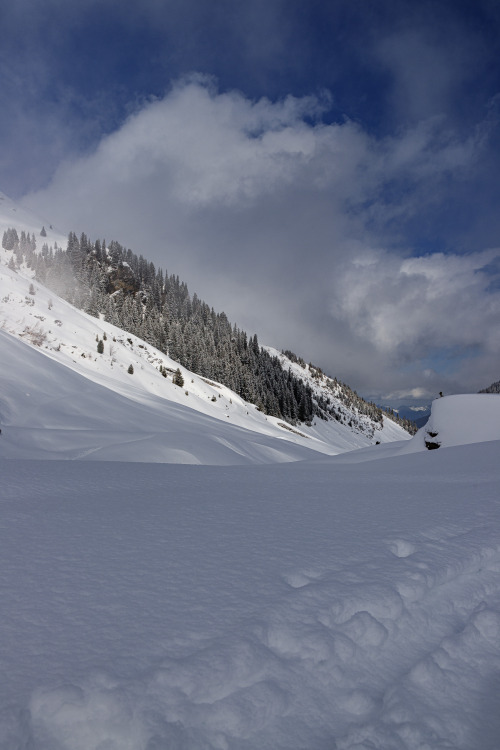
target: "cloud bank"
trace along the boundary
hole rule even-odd
[[[178,273],[198,295],[250,332],[257,331],[262,342],[293,349],[368,395],[381,398],[391,392],[433,394],[439,391],[475,390],[498,378],[500,300],[499,251],[436,247],[422,251],[410,244],[419,222],[436,223],[448,200],[472,178],[492,126],[483,121],[463,137],[437,114],[403,128],[396,135],[376,138],[352,120],[328,122],[329,95],[252,100],[237,92],[219,92],[211,78],[192,76],[181,80],[163,97],[150,100],[111,135],[105,136],[91,155],[63,163],[48,188],[26,197],[25,203],[50,217],[52,223],[95,237],[116,239],[171,272]]]

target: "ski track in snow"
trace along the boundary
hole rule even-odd
[[[424,453],[359,465],[356,472],[335,459],[273,467],[235,468],[100,464],[2,462],[4,521],[1,528],[3,611],[1,658],[6,667],[0,718],[0,747],[43,750],[154,749],[272,750],[407,750],[446,748],[493,750],[498,747],[500,664],[500,553],[497,442],[440,451],[440,456]]]

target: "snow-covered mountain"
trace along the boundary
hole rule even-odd
[[[310,363],[306,364],[304,360],[291,352],[282,352],[268,346],[264,348],[273,356],[278,358],[284,371],[290,371],[299,379],[303,380],[310,388],[315,402],[321,405],[323,413],[330,419],[334,419],[342,425],[348,426],[355,434],[367,436],[375,443],[380,442],[380,431],[387,422],[395,422],[399,415],[390,416],[389,410],[383,411],[373,403],[368,403],[347,385],[334,378],[330,378],[318,367]],[[411,426],[408,420],[407,427]]]
[[[315,371],[305,370],[279,353],[284,368],[296,371],[298,376],[311,384],[315,393],[328,391],[331,410],[335,409],[337,418],[295,426],[265,414],[220,383],[198,376],[134,335],[78,310],[35,280],[32,269],[17,265],[12,250],[0,249],[0,327],[2,331],[2,392],[0,396],[0,423],[3,428],[2,456],[67,458],[198,463],[231,463],[290,461],[304,458],[316,452],[332,454],[389,441],[409,439],[409,435],[389,418],[376,422],[339,399],[331,381],[327,389]],[[37,221],[39,241],[42,221],[17,210],[16,205],[3,196],[0,214],[0,232],[6,232],[17,219],[17,231],[33,235]],[[43,223],[44,242],[61,246],[65,238]],[[180,369],[183,386],[173,383],[176,370]],[[51,430],[42,434],[41,427],[50,425]]]
[[[123,460],[208,463],[243,463],[249,461],[297,460],[315,451],[332,454],[365,446],[374,442],[373,432],[353,432],[348,426],[332,421],[294,427],[262,413],[224,386],[182,369],[183,386],[175,385],[172,379],[179,364],[134,336],[77,310],[40,284],[32,281],[29,272],[8,268],[11,253],[2,250],[0,272],[0,322],[2,341],[2,389],[0,397],[0,419],[3,429],[2,456],[94,458]],[[387,419],[377,432],[377,440],[383,442],[410,437],[397,425]],[[51,425],[50,435],[40,435],[40,427]],[[104,350],[98,353],[99,341]]]

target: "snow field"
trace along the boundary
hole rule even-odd
[[[4,747],[32,747],[38,750],[95,750],[105,748],[275,749],[414,750],[425,748],[496,748],[499,725],[493,707],[500,674],[500,575],[498,443],[485,443],[359,464],[355,472],[336,458],[271,467],[194,467],[109,463],[84,463],[2,461],[4,526],[0,529],[1,578],[4,616],[0,655],[6,667],[2,692]]]

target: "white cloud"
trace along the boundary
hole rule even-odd
[[[346,322],[358,336],[374,342],[378,349],[389,354],[414,352],[419,357],[429,350],[444,347],[469,347],[482,346],[492,352],[500,351],[500,292],[488,291],[492,278],[485,268],[500,256],[500,250],[491,250],[469,255],[460,255],[437,253],[425,256],[399,259],[384,251],[371,251],[347,261],[342,273],[336,278],[332,304],[332,314]]]
[[[477,347],[489,354],[498,343],[498,292],[486,292],[488,274],[480,269],[493,258],[494,252],[465,256],[436,254],[411,259],[409,251],[381,250],[389,221],[417,214],[450,175],[471,169],[481,141],[473,135],[461,140],[433,119],[402,132],[399,137],[377,141],[352,122],[324,124],[321,117],[329,100],[312,97],[251,101],[238,92],[219,94],[210,80],[197,76],[179,83],[162,99],[149,102],[116,132],[104,138],[93,155],[63,165],[48,188],[25,201],[68,229],[117,240],[185,279],[193,290],[249,331],[257,330],[262,341],[296,350],[364,391],[433,388],[415,380],[418,375],[399,369],[401,362],[423,357],[433,348],[453,346]]]
[[[174,88],[168,97],[152,102],[130,118],[120,130],[104,139],[92,157],[62,166],[49,192],[61,191],[61,185],[71,185],[71,189],[90,201],[92,196],[91,175],[119,192],[140,185],[151,191],[148,186],[157,180],[157,185],[169,199],[189,207],[239,203],[261,197],[293,183],[312,166],[308,180],[325,181],[326,174],[319,168],[326,153],[337,159],[337,165],[327,179],[331,181],[353,169],[366,148],[366,138],[350,123],[340,126],[307,125],[302,118],[321,114],[324,105],[314,97],[298,99],[291,96],[276,104],[264,99],[254,103],[236,92],[217,95],[206,78],[198,77]],[[70,197],[66,211],[73,213]]]

